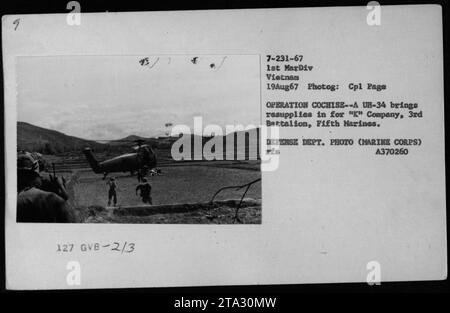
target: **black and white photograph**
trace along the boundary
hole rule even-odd
[[[219,9],[209,7],[166,10],[163,2],[158,9],[116,9],[109,3],[96,7],[81,1],[70,1],[50,12],[43,8],[32,13],[14,9],[2,17],[2,54],[4,86],[5,258],[6,290],[63,290],[132,289],[179,290],[179,295],[157,299],[178,312],[236,309],[278,309],[285,303],[278,294],[239,295],[239,287],[262,291],[267,286],[317,291],[322,286],[357,286],[364,290],[386,290],[384,286],[422,282],[442,283],[448,277],[444,96],[444,42],[446,38],[442,5],[390,5],[374,1],[353,5],[263,7],[233,8],[229,0]],[[205,295],[188,294],[193,288]],[[205,294],[220,289],[220,295]]]
[[[17,59],[18,81],[17,136],[17,222],[94,223],[144,223],[206,224],[261,223],[261,180],[259,150],[259,102],[260,96],[259,55],[163,55],[159,56],[93,56],[21,57]]]

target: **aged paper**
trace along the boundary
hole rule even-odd
[[[136,287],[322,283],[439,280],[447,277],[442,20],[440,6],[384,6],[369,10],[365,7],[111,13],[82,13],[74,19],[67,14],[4,16],[2,20],[5,93],[6,225],[6,255],[7,289],[131,288]],[[43,181],[39,186],[29,183],[30,170]],[[48,177],[50,189],[43,188]],[[244,129],[226,127],[241,125]]]

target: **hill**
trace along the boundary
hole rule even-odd
[[[217,150],[217,146],[211,151],[214,155],[217,151],[217,156],[222,155],[223,159],[231,158],[236,160],[246,160],[255,158],[260,159],[260,154],[259,152],[260,128],[254,128],[249,130],[234,132],[227,135],[215,137],[214,142],[216,145],[222,143],[222,154]],[[203,151],[205,144],[214,138],[210,136],[204,136],[202,137],[197,135],[191,134],[191,138],[190,159],[197,160],[202,159],[202,153],[208,151]],[[195,144],[196,141],[202,143],[202,149],[196,149]],[[169,148],[171,148],[173,143],[177,138],[172,137]],[[211,149],[210,145],[206,150]],[[229,150],[230,147],[232,151]]]
[[[58,154],[71,154],[75,153],[81,155],[82,148],[89,147],[98,153],[105,152],[107,155],[125,153],[130,152],[130,148],[136,145],[132,142],[137,139],[143,139],[146,143],[158,150],[158,155],[164,159],[171,159],[171,150],[172,144],[179,138],[173,137],[147,138],[134,135],[130,135],[124,138],[110,141],[100,142],[89,140],[67,135],[61,132],[40,127],[24,122],[17,122],[17,148],[21,150],[40,152],[47,155]],[[245,132],[235,132],[222,137],[224,160],[227,152],[227,142],[233,140],[234,157],[237,159],[246,159],[255,152],[259,155],[259,129],[255,128]],[[194,138],[199,136],[191,134],[191,159],[196,159],[196,150],[194,144],[196,141]],[[199,139],[203,146],[213,137],[204,137]],[[238,138],[244,139],[243,146],[239,147],[240,140]]]
[[[119,139],[113,141],[115,142],[132,141],[139,140],[147,140],[148,138],[143,137],[135,135],[130,135],[126,137]]]
[[[75,151],[81,151],[83,148],[88,146],[101,151],[105,149],[107,145],[102,144],[97,142],[66,135],[66,134],[53,130],[40,127],[24,122],[17,122],[17,148],[22,150],[35,151],[46,154],[51,154]]]

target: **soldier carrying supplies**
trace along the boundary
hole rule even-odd
[[[136,188],[136,196],[138,192],[139,189],[140,191],[140,195],[142,199],[143,203],[147,203],[151,205],[152,205],[151,190],[151,186],[148,182],[146,177],[142,178],[142,183],[138,184]]]

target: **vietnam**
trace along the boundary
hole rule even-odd
[[[299,80],[299,76],[298,75],[294,75],[272,74],[266,74],[268,80],[276,80],[274,81],[283,80]]]

